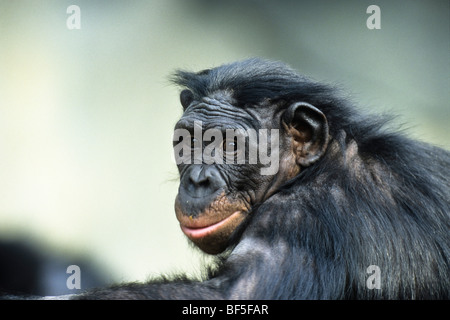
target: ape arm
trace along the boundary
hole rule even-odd
[[[166,280],[152,281],[148,283],[134,283],[116,286],[108,288],[90,291],[81,295],[73,296],[74,299],[173,299],[179,300],[228,299],[311,299],[327,298],[320,295],[322,290],[316,285],[319,281],[319,277],[313,256],[302,249],[297,249],[295,253],[283,239],[270,244],[254,235],[250,235],[240,242],[217,272],[208,280],[202,282],[189,280],[185,278],[180,278],[173,280]],[[332,273],[331,269],[324,273]],[[278,267],[283,264],[283,268]]]
[[[108,288],[93,290],[83,294],[73,296],[72,299],[78,300],[82,300],[86,299],[91,300],[140,300],[144,299],[159,300],[167,299],[170,300],[178,300],[217,299],[224,299],[224,295],[220,294],[219,289],[205,282],[196,282],[185,280],[176,280],[174,281],[158,281],[147,283],[130,283],[123,285],[119,285]]]

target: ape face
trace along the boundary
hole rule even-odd
[[[211,254],[220,253],[232,244],[235,237],[242,231],[245,221],[250,218],[253,206],[263,202],[279,189],[281,185],[299,173],[302,167],[306,167],[318,159],[324,153],[328,139],[327,123],[323,114],[316,108],[306,103],[295,103],[287,106],[282,103],[264,103],[237,108],[235,99],[225,91],[217,92],[196,100],[190,91],[184,90],[179,96],[185,113],[175,126],[174,149],[180,175],[180,187],[175,203],[175,212],[183,232],[192,242],[205,252]]]

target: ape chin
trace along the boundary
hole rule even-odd
[[[282,63],[253,59],[249,59],[198,72],[177,71],[173,76],[174,83],[182,87],[180,98],[184,113],[176,124],[173,143],[180,179],[179,191],[175,201],[175,212],[182,232],[205,253],[220,255],[220,263],[204,281],[190,281],[184,277],[117,286],[88,292],[73,298],[82,299],[450,299],[450,176],[450,152],[410,139],[388,127],[389,119],[361,113],[331,87],[308,79]],[[275,162],[277,171],[269,174],[267,169]]]

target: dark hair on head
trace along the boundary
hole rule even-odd
[[[299,73],[284,63],[276,61],[271,61],[259,58],[251,58],[244,60],[222,65],[215,68],[203,70],[197,73],[179,70],[175,72],[171,78],[172,82],[191,91],[195,99],[199,100],[218,91],[225,91],[230,92],[237,103],[237,107],[244,108],[249,105],[255,106],[266,100],[276,103],[282,100],[287,107],[290,103],[298,101],[308,102],[321,110],[326,116],[329,122],[333,123],[334,119],[338,119],[340,123],[336,126],[330,126],[331,133],[336,134],[333,130],[343,129],[352,136],[363,137],[379,130],[392,117],[370,115],[370,117],[362,116],[350,102],[340,97],[338,91],[334,87],[317,82]],[[362,127],[355,127],[355,123],[362,123]]]
[[[290,96],[320,94],[330,91],[330,88],[324,86],[313,81],[301,75],[284,63],[255,58],[245,60],[223,65],[216,68],[204,70],[197,73],[182,71],[177,71],[172,78],[173,82],[192,91],[196,98],[200,98],[220,90],[227,90],[232,92],[234,98],[238,101],[240,105],[251,104],[258,104],[261,100],[266,99],[276,100],[281,97],[285,99]]]

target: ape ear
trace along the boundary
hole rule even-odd
[[[183,107],[183,110],[186,110],[187,108],[191,103],[194,99],[194,95],[193,94],[190,90],[184,89],[180,94],[180,101]]]
[[[320,158],[325,152],[328,143],[329,137],[328,123],[324,114],[318,109],[312,105],[304,102],[298,102],[289,106],[282,116],[282,124],[287,133],[291,137],[291,141],[296,158],[297,164],[303,166],[309,166]]]

